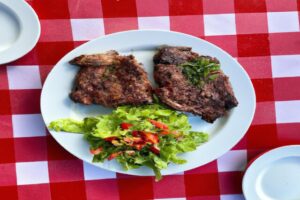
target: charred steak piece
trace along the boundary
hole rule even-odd
[[[154,60],[153,58],[155,64],[171,64],[178,65],[188,61],[193,60],[199,56],[198,54],[191,51],[192,48],[188,47],[178,47],[162,46],[159,50],[154,56]]]
[[[125,56],[121,56],[115,51],[110,51],[103,54],[86,55],[82,55],[71,60],[70,63],[74,65],[78,65],[80,69],[75,79],[75,83],[72,91],[70,97],[73,101],[85,104],[100,104],[106,107],[116,107],[122,105],[138,105],[152,103],[152,88],[146,73],[140,64],[135,59],[133,55]]]
[[[215,58],[207,56],[201,56],[194,52],[192,52],[190,47],[180,47],[162,46],[154,57],[155,68],[154,69],[154,78],[159,86],[155,91],[156,94],[162,102],[175,109],[181,111],[190,112],[200,116],[206,121],[212,123],[218,118],[223,116],[232,108],[238,105],[238,102],[235,97],[228,77],[220,69],[219,61]]]

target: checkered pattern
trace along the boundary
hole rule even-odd
[[[42,28],[41,38],[35,48],[21,59],[0,67],[0,198],[12,200],[53,199],[110,199],[145,199],[240,200],[244,199],[241,187],[242,176],[246,165],[253,158],[264,151],[281,145],[300,144],[300,42],[299,21],[300,1],[294,0],[166,0],[155,1],[147,0],[27,0],[38,14]],[[46,131],[40,113],[39,102],[42,85],[47,75],[57,61],[68,52],[84,42],[102,35],[124,30],[149,29],[172,30],[187,33],[214,43],[227,51],[240,62],[251,77],[257,96],[257,108],[253,122],[245,137],[231,150],[219,159],[201,167],[175,175],[165,176],[161,182],[156,183],[152,177],[139,177],[124,175],[96,168],[75,158],[60,147]]]

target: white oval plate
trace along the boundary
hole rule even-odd
[[[244,176],[243,181],[243,191],[246,199],[249,200],[257,199],[268,200],[299,200],[300,198],[300,145],[291,145],[277,148],[267,152],[255,159],[252,163],[248,168]]]
[[[195,151],[182,155],[188,162],[183,165],[176,165],[170,164],[167,169],[162,171],[163,175],[176,173],[191,169],[205,164],[217,158],[229,150],[243,137],[249,126],[253,117],[256,103],[254,89],[248,76],[239,63],[228,54],[214,45],[208,42],[189,35],[175,32],[147,30],[139,31],[131,31],[116,33],[99,38],[86,43],[70,52],[58,62],[48,76],[43,88],[41,98],[41,110],[44,120],[47,125],[53,120],[70,117],[81,119],[86,116],[97,115],[111,112],[111,110],[98,105],[87,106],[73,103],[68,96],[72,88],[73,80],[79,68],[67,63],[71,59],[82,54],[87,54],[103,52],[114,49],[121,54],[133,54],[139,62],[143,63],[145,69],[148,73],[149,77],[153,84],[153,64],[152,60],[156,47],[166,44],[168,45],[187,46],[193,47],[193,50],[202,54],[214,56],[220,60],[222,69],[230,78],[236,96],[240,104],[230,112],[228,116],[217,120],[212,124],[206,123],[198,117],[190,115],[189,120],[194,130],[209,132],[211,138],[207,143],[201,146]],[[89,152],[89,144],[84,140],[82,135],[50,131],[52,135],[57,141],[61,145],[72,154],[85,161],[91,163],[92,156]],[[105,169],[122,173],[137,175],[153,175],[152,170],[145,167],[128,171],[124,171],[121,166],[114,161],[107,161],[103,163],[92,163],[95,165]]]
[[[1,26],[0,37],[0,64],[4,64],[15,60],[23,56],[27,53],[34,47],[38,40],[40,35],[40,24],[37,16],[33,9],[23,0],[0,0],[0,22]]]

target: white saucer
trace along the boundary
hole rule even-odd
[[[34,47],[38,40],[40,35],[40,24],[37,16],[33,9],[23,0],[0,0],[0,23],[1,27],[0,32],[0,64],[4,64],[15,60],[23,56],[27,53]]]
[[[300,200],[300,145],[291,145],[274,149],[265,153],[252,162],[245,174],[243,180],[243,191],[246,199],[249,200]]]

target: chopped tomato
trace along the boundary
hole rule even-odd
[[[127,143],[132,143],[133,141],[133,139],[129,137],[125,137],[123,140]]]
[[[158,146],[154,145],[150,147],[150,151],[151,151],[156,154],[158,154],[156,155],[160,154],[160,150]]]
[[[135,143],[133,144],[144,143],[144,140],[140,137],[126,137],[123,139],[126,143],[130,144]]]
[[[145,139],[144,139],[140,137],[131,137],[133,138],[126,137],[125,139],[124,137],[124,141],[128,144],[126,145],[136,148],[137,150],[141,150],[146,144],[146,143]]]
[[[180,133],[177,131],[162,130],[161,130],[159,133],[163,135],[166,135],[171,134],[175,136],[176,137],[180,136]]]
[[[159,132],[159,133],[163,135],[167,135],[171,133],[167,130],[163,130]]]
[[[133,126],[133,125],[129,123],[124,123],[124,122],[120,124],[120,127],[124,130],[126,130]]]
[[[110,141],[115,140],[119,138],[115,136],[111,136],[111,137],[104,138],[105,141],[112,142]]]
[[[161,122],[155,120],[149,119],[149,122],[155,126],[156,127],[160,129],[167,130],[168,130],[168,126],[165,124]]]
[[[137,150],[141,150],[145,145],[146,144],[135,144],[134,146]]]
[[[144,142],[142,138],[140,137],[133,137],[132,139],[134,143],[143,143]]]
[[[139,136],[139,131],[132,131],[132,136],[136,137]]]
[[[113,153],[106,159],[111,160],[115,158],[119,155],[123,153],[121,152],[116,152],[114,153]]]
[[[147,132],[141,132],[144,139],[144,140],[153,144],[157,144],[159,141],[158,135],[153,133]]]
[[[95,149],[90,149],[90,153],[94,155],[97,155],[101,153],[103,149],[102,147],[99,147]]]

